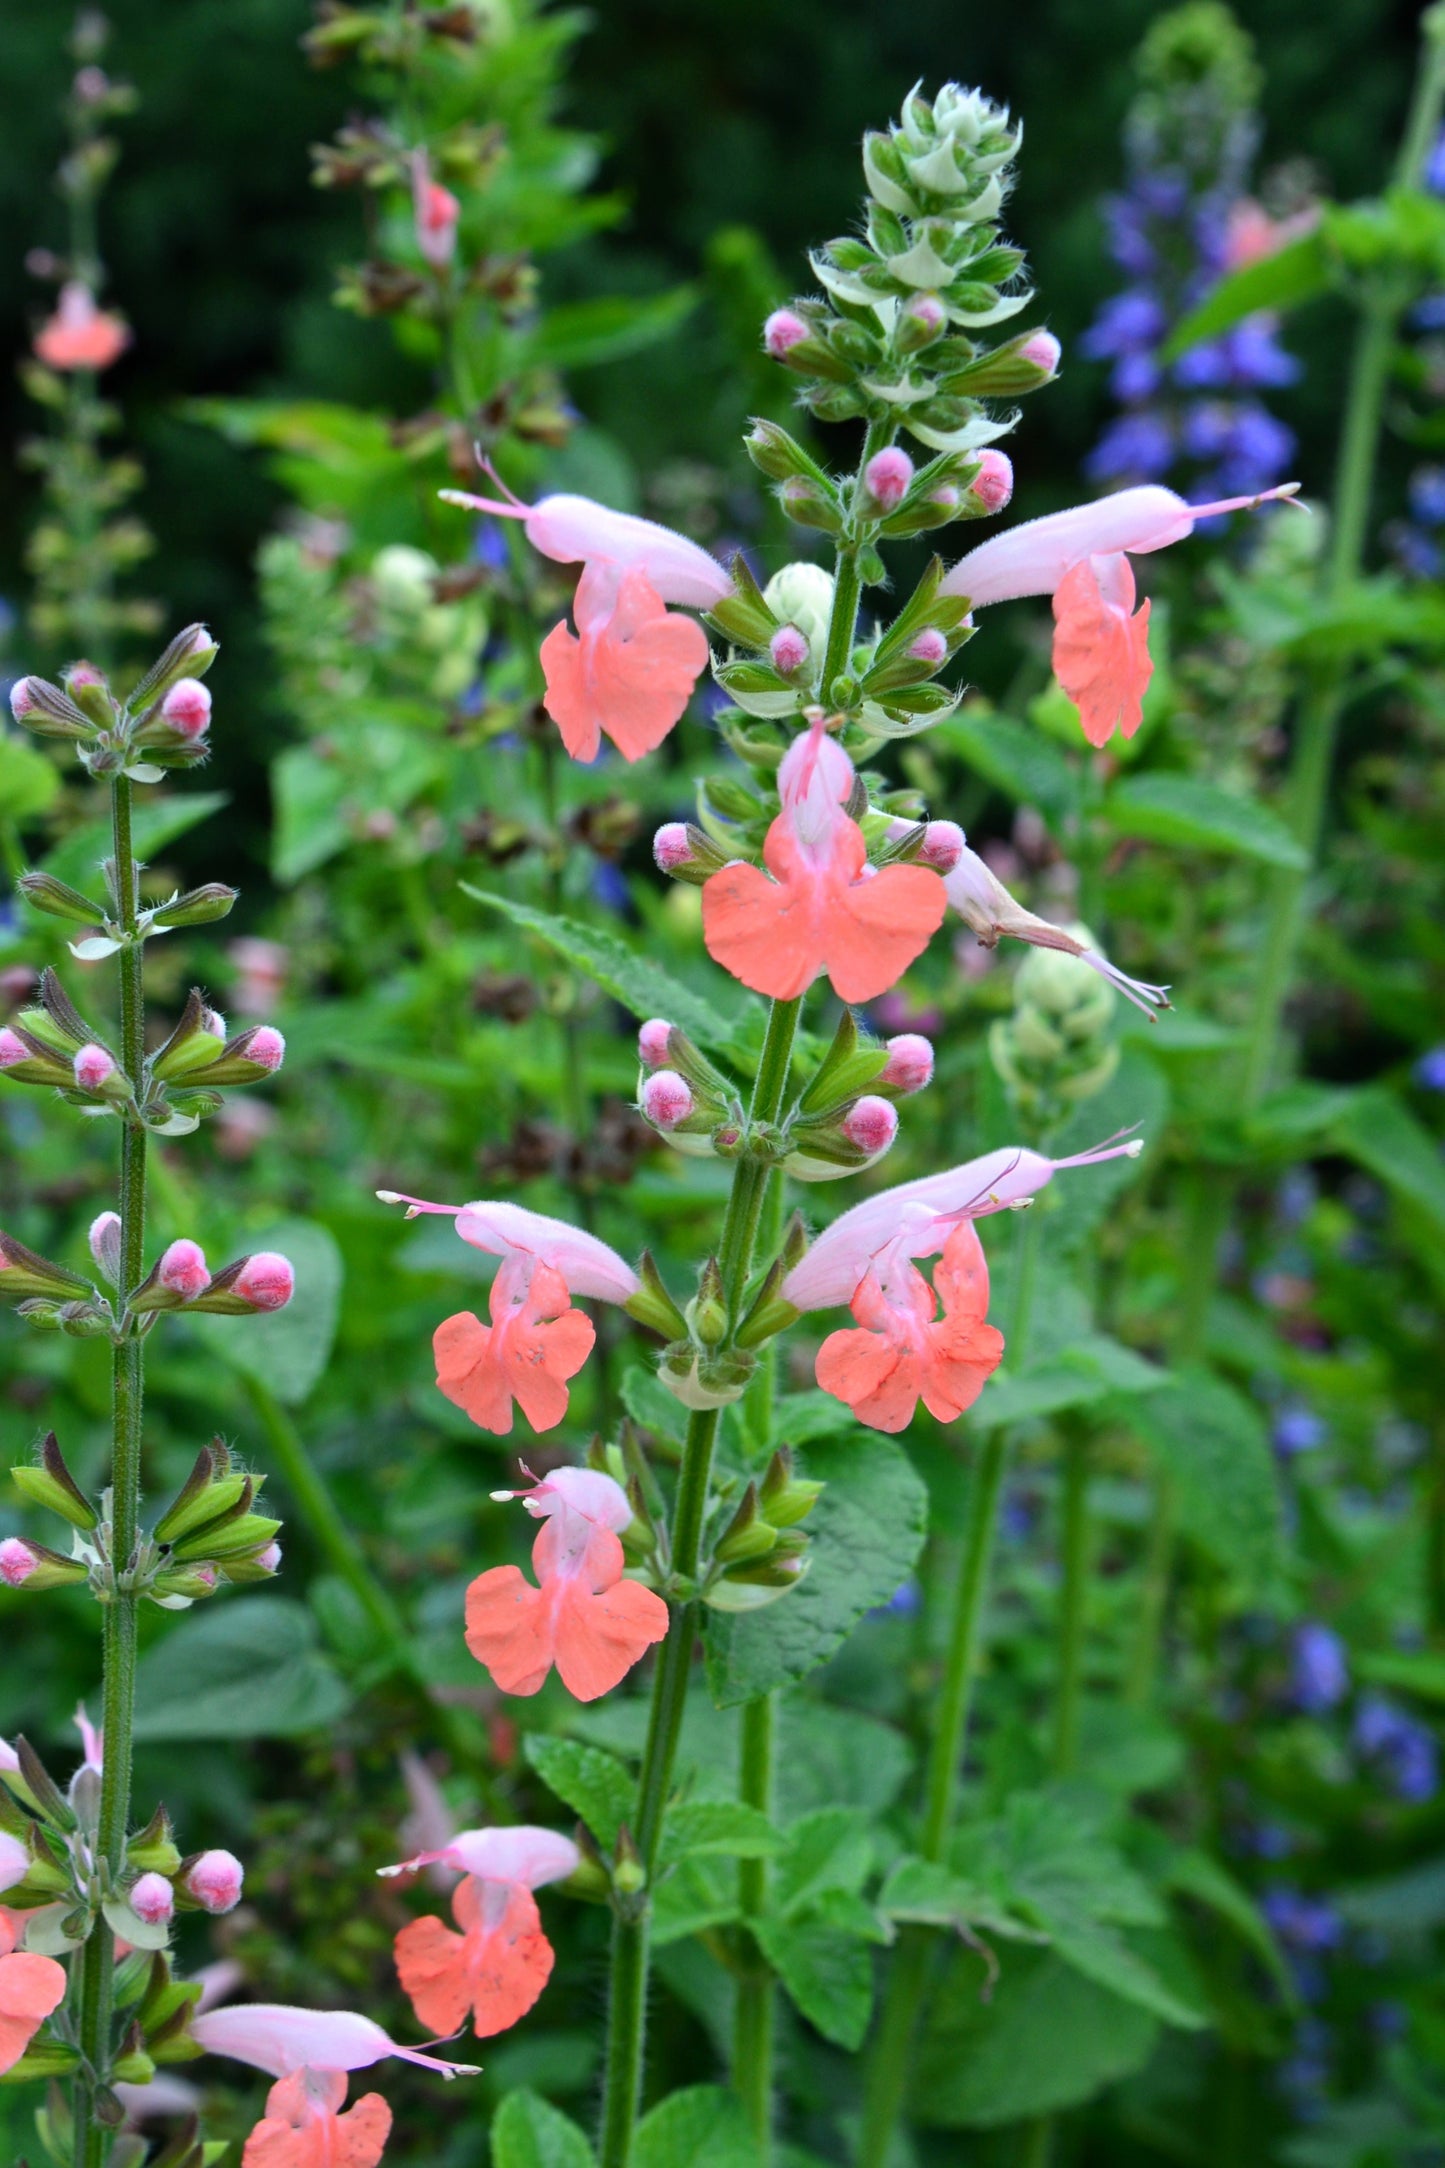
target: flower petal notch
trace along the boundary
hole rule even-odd
[[[583,1312],[572,1306],[572,1294],[623,1304],[640,1290],[638,1275],[606,1244],[561,1222],[503,1202],[475,1202],[457,1209],[382,1191],[380,1201],[406,1203],[409,1218],[423,1212],[455,1216],[458,1234],[468,1243],[501,1261],[489,1298],[489,1326],[468,1311],[456,1314],[438,1326],[433,1342],[439,1390],[482,1428],[500,1436],[511,1433],[515,1405],[538,1434],[555,1428],[568,1413],[568,1382],[581,1369],[595,1341],[595,1328]]]
[[[1295,497],[1300,486],[1293,482],[1257,494],[1194,506],[1163,485],[1149,484],[1118,491],[1100,500],[1037,519],[989,539],[959,561],[944,578],[939,592],[968,598],[971,608],[1036,594],[1051,594],[1056,624],[1052,661],[1062,687],[1079,709],[1086,738],[1099,748],[1118,728],[1126,738],[1137,732],[1152,668],[1147,646],[1149,603],[1135,612],[1135,581],[1127,557],[1163,549],[1189,536],[1198,521]]]
[[[466,1644],[502,1692],[527,1697],[539,1691],[554,1665],[568,1693],[587,1703],[612,1690],[652,1644],[665,1638],[670,1620],[667,1605],[656,1593],[623,1576],[623,1553],[619,1535],[633,1517],[623,1487],[601,1472],[563,1466],[526,1492],[496,1494],[504,1499],[520,1495],[527,1511],[544,1522],[532,1548],[536,1587],[513,1565],[492,1568],[472,1582],[466,1597]]]
[[[505,500],[443,490],[445,502],[521,522],[532,546],[555,562],[584,564],[573,606],[575,633],[560,623],[549,633],[540,650],[547,687],[545,703],[572,757],[585,762],[596,757],[604,733],[630,763],[656,748],[678,721],[709,658],[708,638],[695,622],[669,613],[668,603],[705,611],[731,592],[732,582],[722,567],[701,546],[665,527],[573,495],[552,495],[529,507],[508,493]]]
[[[573,1841],[546,1829],[523,1826],[461,1832],[442,1849],[382,1872],[393,1873],[433,1863],[456,1867],[466,1876],[452,1898],[459,1934],[431,1915],[410,1922],[395,1938],[395,1955],[399,1976],[420,2023],[437,2034],[452,2035],[470,2018],[478,2038],[491,2037],[510,2028],[535,2005],[551,1975],[555,1956],[543,1931],[532,1891],[575,1872],[581,1856]]]
[[[739,860],[714,873],[703,887],[703,934],[710,955],[747,987],[776,999],[795,999],[824,972],[841,1000],[851,1003],[874,999],[896,983],[941,924],[947,902],[940,876],[924,866],[899,864],[870,869],[862,830],[845,810],[855,783],[852,763],[818,718],[791,746],[779,769],[780,812],[769,828],[763,851],[766,870]]]
[[[347,2078],[343,2072],[305,2069],[279,2079],[268,2093],[265,2118],[252,2129],[242,2153],[242,2168],[375,2168],[382,2158],[392,2128],[391,2110],[380,2094],[368,2093],[346,2110]]]
[[[953,1421],[972,1405],[1004,1355],[1004,1336],[986,1321],[990,1281],[981,1245],[971,1222],[964,1219],[949,1233],[931,1288],[921,1271],[894,1247],[875,1256],[850,1301],[857,1329],[836,1331],[825,1340],[816,1359],[816,1377],[820,1388],[849,1405],[861,1423],[886,1432],[901,1432],[913,1418],[919,1401],[941,1422]]]

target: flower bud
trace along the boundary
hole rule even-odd
[[[31,1578],[39,1564],[39,1558],[29,1545],[18,1538],[9,1538],[0,1543],[0,1582],[11,1588],[20,1588]]]
[[[880,1085],[905,1097],[924,1088],[931,1082],[934,1069],[934,1050],[930,1040],[918,1034],[906,1033],[895,1036],[886,1042],[888,1062],[877,1080]]]
[[[182,1238],[171,1243],[160,1260],[157,1274],[160,1285],[188,1302],[209,1284],[211,1276],[202,1250],[193,1240]]]
[[[210,692],[204,684],[193,678],[182,678],[172,685],[162,701],[160,711],[162,719],[183,737],[196,742],[208,732],[211,718],[212,701]]]
[[[53,876],[43,872],[26,872],[16,884],[32,907],[61,918],[92,926],[103,917],[103,912],[93,901]]]
[[[1014,482],[1012,463],[1006,454],[990,447],[980,453],[978,471],[969,487],[969,494],[985,514],[994,514],[1004,508],[1012,498]]]
[[[73,1526],[88,1533],[97,1526],[98,1516],[93,1506],[80,1490],[66,1463],[53,1430],[42,1442],[40,1463],[19,1463],[10,1469],[11,1478],[21,1495],[30,1502],[52,1512]]]
[[[692,823],[668,822],[657,831],[653,843],[653,856],[659,870],[690,885],[700,886],[727,862],[724,855],[701,828]]]
[[[763,340],[766,351],[775,359],[783,359],[790,349],[810,338],[809,326],[793,311],[782,307],[768,317],[763,328]]]
[[[256,1064],[270,1074],[274,1074],[282,1065],[285,1053],[285,1041],[283,1035],[273,1027],[262,1024],[246,1038],[243,1048],[238,1048],[244,1059]]]
[[[454,257],[461,209],[459,199],[443,185],[429,180],[419,180],[415,190],[415,230],[418,247],[425,260],[436,269],[444,268]]]
[[[830,485],[820,483],[808,476],[794,476],[783,482],[778,491],[779,500],[786,514],[798,524],[819,529],[832,535],[840,533],[843,521],[836,494]]]
[[[769,653],[774,666],[783,676],[789,676],[801,670],[808,660],[810,651],[807,637],[797,626],[789,624],[780,628],[773,636],[769,644]]]
[[[947,658],[948,646],[945,635],[936,627],[926,625],[914,638],[908,648],[908,655],[934,670]]]
[[[921,845],[917,854],[918,861],[945,876],[954,870],[962,858],[966,845],[965,833],[955,822],[935,819],[926,825]]]
[[[283,1557],[282,1546],[277,1541],[273,1541],[256,1555],[255,1564],[269,1574],[273,1575],[279,1572]]]
[[[11,712],[16,722],[38,735],[75,739],[93,738],[95,725],[82,707],[64,690],[39,677],[29,676],[18,680],[10,691]]]
[[[160,1925],[170,1920],[174,1913],[175,1901],[172,1885],[162,1874],[152,1871],[141,1875],[129,1891],[129,1903],[136,1915],[148,1925]]]
[[[865,490],[875,506],[882,512],[891,512],[900,504],[913,480],[914,464],[908,454],[898,446],[882,450],[869,461],[863,476]]]
[[[872,1159],[890,1148],[897,1134],[898,1118],[896,1110],[890,1102],[874,1095],[865,1095],[856,1102],[841,1124],[843,1136]]]
[[[103,728],[109,727],[116,719],[116,710],[105,674],[96,666],[82,659],[63,673],[66,692],[92,722]]]
[[[642,1088],[640,1104],[644,1117],[656,1127],[665,1131],[673,1129],[692,1114],[695,1104],[693,1093],[686,1081],[673,1070],[660,1069],[646,1079]]]
[[[201,1017],[201,1029],[206,1035],[219,1039],[223,1044],[229,1038],[229,1029],[226,1018],[217,1010],[208,1006],[203,1009]]]
[[[117,1074],[117,1064],[108,1051],[92,1041],[81,1047],[73,1057],[73,1069],[75,1084],[79,1089],[92,1094],[100,1094]]]
[[[30,677],[21,677],[15,681],[10,690],[10,704],[12,716],[17,724],[23,724],[36,709],[38,704]]]
[[[14,1031],[7,1027],[0,1029],[0,1071],[16,1067],[35,1058],[32,1053],[17,1036]]]
[[[910,355],[933,343],[947,327],[947,312],[936,294],[928,292],[915,292],[900,311],[896,320],[894,336],[895,346],[901,354]]]
[[[268,1312],[278,1310],[290,1302],[294,1292],[294,1271],[289,1261],[278,1253],[260,1252],[248,1258],[233,1284],[233,1290],[257,1309]]]
[[[214,1849],[201,1853],[183,1873],[182,1888],[202,1909],[214,1916],[231,1911],[239,1901],[243,1889],[244,1871],[241,1862],[226,1849]]]
[[[227,916],[237,900],[238,891],[219,883],[209,883],[189,891],[153,912],[151,921],[155,927],[171,930],[213,923]]]
[[[88,1236],[89,1248],[97,1266],[112,1284],[118,1283],[120,1273],[122,1224],[119,1214],[112,1210],[103,1212],[92,1222]]]
[[[1025,340],[1019,350],[1021,358],[1043,372],[1046,378],[1050,379],[1056,375],[1061,357],[1061,344],[1054,335],[1046,331],[1038,331]]]
[[[650,1019],[641,1026],[638,1036],[639,1057],[643,1065],[652,1071],[665,1067],[668,1059],[668,1044],[673,1026],[665,1019]]]

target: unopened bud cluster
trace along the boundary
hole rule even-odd
[[[192,625],[175,638],[126,698],[118,697],[104,673],[86,661],[71,665],[59,686],[33,675],[16,680],[9,699],[15,721],[36,735],[72,740],[82,765],[95,777],[123,776],[140,783],[158,782],[166,769],[195,765],[206,757],[212,698],[201,680],[219,652],[203,625]]]
[[[792,1451],[784,1445],[775,1452],[761,1481],[750,1481],[713,1547],[712,1564],[702,1594],[710,1607],[724,1611],[752,1610],[771,1603],[797,1585],[807,1569],[809,1538],[800,1525],[815,1507],[825,1485],[797,1475]]]
[[[1046,1128],[1069,1108],[1097,1094],[1114,1075],[1120,1051],[1110,1032],[1118,997],[1108,983],[1079,959],[1056,950],[1032,949],[1015,976],[1013,1014],[993,1023],[988,1052],[1017,1112],[1037,1128]],[[1088,928],[1076,925],[1066,930],[1085,946],[1094,947]]]

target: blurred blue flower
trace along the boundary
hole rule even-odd
[[[1296,1406],[1281,1410],[1276,1416],[1272,1433],[1272,1442],[1277,1453],[1289,1457],[1318,1448],[1326,1433],[1322,1419],[1306,1408]]]
[[[1297,1708],[1307,1714],[1322,1714],[1337,1706],[1348,1692],[1350,1681],[1344,1645],[1339,1636],[1323,1623],[1311,1621],[1300,1626],[1295,1633],[1292,1651],[1291,1698]]]
[[[1433,1797],[1438,1787],[1438,1748],[1433,1734],[1422,1724],[1379,1694],[1367,1694],[1361,1701],[1355,1717],[1354,1740],[1358,1753],[1377,1767],[1399,1800],[1411,1804],[1421,1804]]]
[[[1430,1050],[1418,1060],[1415,1070],[1416,1081],[1427,1090],[1445,1093],[1445,1045],[1440,1045]]]

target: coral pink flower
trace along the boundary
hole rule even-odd
[[[1066,930],[1032,914],[1020,905],[977,854],[965,845],[953,870],[944,878],[949,901],[979,937],[980,944],[991,949],[1004,934],[1038,947],[1056,950],[1077,957],[1154,1021],[1155,1010],[1169,1008],[1168,988],[1134,980],[1113,965],[1106,956],[1088,946]]]
[[[448,2077],[474,2074],[476,2066],[445,2061],[426,2052],[397,2044],[375,2021],[355,2012],[313,2010],[295,2006],[249,2003],[208,2010],[192,2021],[191,2035],[203,2051],[241,2061],[279,2078],[301,2073],[344,2073],[370,2067],[392,2055]]]
[[[242,2153],[242,2168],[375,2168],[382,2158],[392,2126],[391,2110],[381,2095],[369,2092],[346,2111],[347,2078],[343,2072],[307,2070],[280,2078],[268,2093],[265,2118],[251,2131]]]
[[[42,2023],[58,2007],[66,1992],[66,1969],[53,1958],[17,1950],[19,1916],[0,1910],[0,2075],[14,2068]]]
[[[504,1693],[525,1696],[539,1691],[554,1663],[566,1689],[580,1701],[589,1702],[611,1690],[652,1644],[665,1638],[669,1621],[667,1606],[657,1594],[623,1577],[623,1552],[617,1533],[631,1522],[631,1510],[621,1486],[603,1473],[563,1466],[526,1493],[497,1493],[501,1497],[521,1496],[528,1512],[545,1522],[533,1545],[532,1562],[539,1586],[533,1587],[515,1565],[490,1569],[471,1584],[466,1599],[466,1644]]]
[[[546,704],[572,757],[586,762],[596,756],[604,731],[629,762],[656,748],[680,718],[710,655],[706,635],[693,621],[668,614],[667,603],[707,610],[732,590],[725,570],[699,545],[653,522],[617,512],[576,495],[554,495],[530,507],[513,498],[503,501],[443,490],[443,500],[500,517],[520,519],[533,546],[553,561],[585,565],[572,606],[576,636],[561,623],[550,632],[539,650],[547,684]]]
[[[412,2002],[419,2023],[440,2034],[452,2035],[471,2017],[477,2037],[490,2037],[513,2026],[536,2003],[552,1971],[555,1956],[544,1934],[532,1890],[574,1872],[581,1858],[575,1843],[549,1830],[525,1827],[463,1831],[441,1849],[382,1872],[393,1874],[435,1862],[460,1869],[466,1877],[452,1898],[459,1935],[432,1914],[409,1923],[395,1938],[395,1955],[401,1984]]]
[[[1187,537],[1197,520],[1295,495],[1299,484],[1290,483],[1260,494],[1196,506],[1160,485],[1143,485],[1027,523],[986,541],[959,561],[942,581],[941,592],[966,597],[974,608],[1034,594],[1052,594],[1055,619],[1054,667],[1062,687],[1079,708],[1084,732],[1091,745],[1103,746],[1118,726],[1127,738],[1138,729],[1152,666],[1147,647],[1148,602],[1135,614],[1135,583],[1128,556],[1153,552]]]
[[[947,1171],[895,1186],[854,1206],[824,1230],[781,1284],[783,1297],[801,1311],[847,1306],[877,1260],[915,1260],[940,1254],[958,1224],[1026,1203],[1062,1169],[1094,1165],[1120,1156],[1135,1157],[1142,1149],[1142,1139],[1111,1140],[1084,1153],[1055,1161],[1023,1148],[1004,1148]]]
[[[892,986],[924,948],[943,918],[946,900],[940,876],[922,866],[901,864],[869,869],[862,830],[844,809],[854,785],[853,765],[819,719],[787,752],[779,769],[780,813],[769,829],[763,853],[767,871],[741,860],[722,867],[702,887],[704,939],[710,955],[746,986],[777,999],[794,999],[825,971],[840,999],[850,1003],[871,1000]]]
[[[412,171],[414,224],[418,247],[425,260],[435,269],[443,269],[450,263],[455,253],[461,206],[456,196],[444,186],[432,180],[425,150],[414,153]]]
[[[971,1222],[964,1219],[949,1233],[931,1288],[923,1275],[896,1246],[874,1258],[849,1303],[858,1329],[836,1331],[825,1340],[816,1359],[816,1378],[821,1388],[849,1405],[861,1423],[891,1433],[906,1428],[920,1400],[940,1422],[952,1421],[974,1402],[1004,1353],[1003,1335],[986,1321],[990,1282],[982,1248]]]
[[[490,1325],[485,1327],[472,1312],[459,1313],[439,1325],[433,1342],[439,1389],[483,1428],[503,1436],[511,1431],[514,1401],[537,1432],[553,1429],[566,1415],[569,1398],[566,1382],[582,1368],[596,1337],[591,1321],[570,1303],[574,1293],[623,1304],[641,1287],[636,1273],[608,1245],[563,1223],[503,1202],[476,1202],[457,1209],[382,1192],[381,1201],[407,1203],[409,1218],[419,1213],[455,1214],[458,1234],[467,1242],[502,1261],[489,1297]]]
[[[57,310],[40,331],[34,342],[36,355],[51,368],[61,371],[87,370],[100,371],[111,365],[130,343],[131,333],[120,316],[99,310],[92,294],[84,282],[70,281],[61,288]]]

